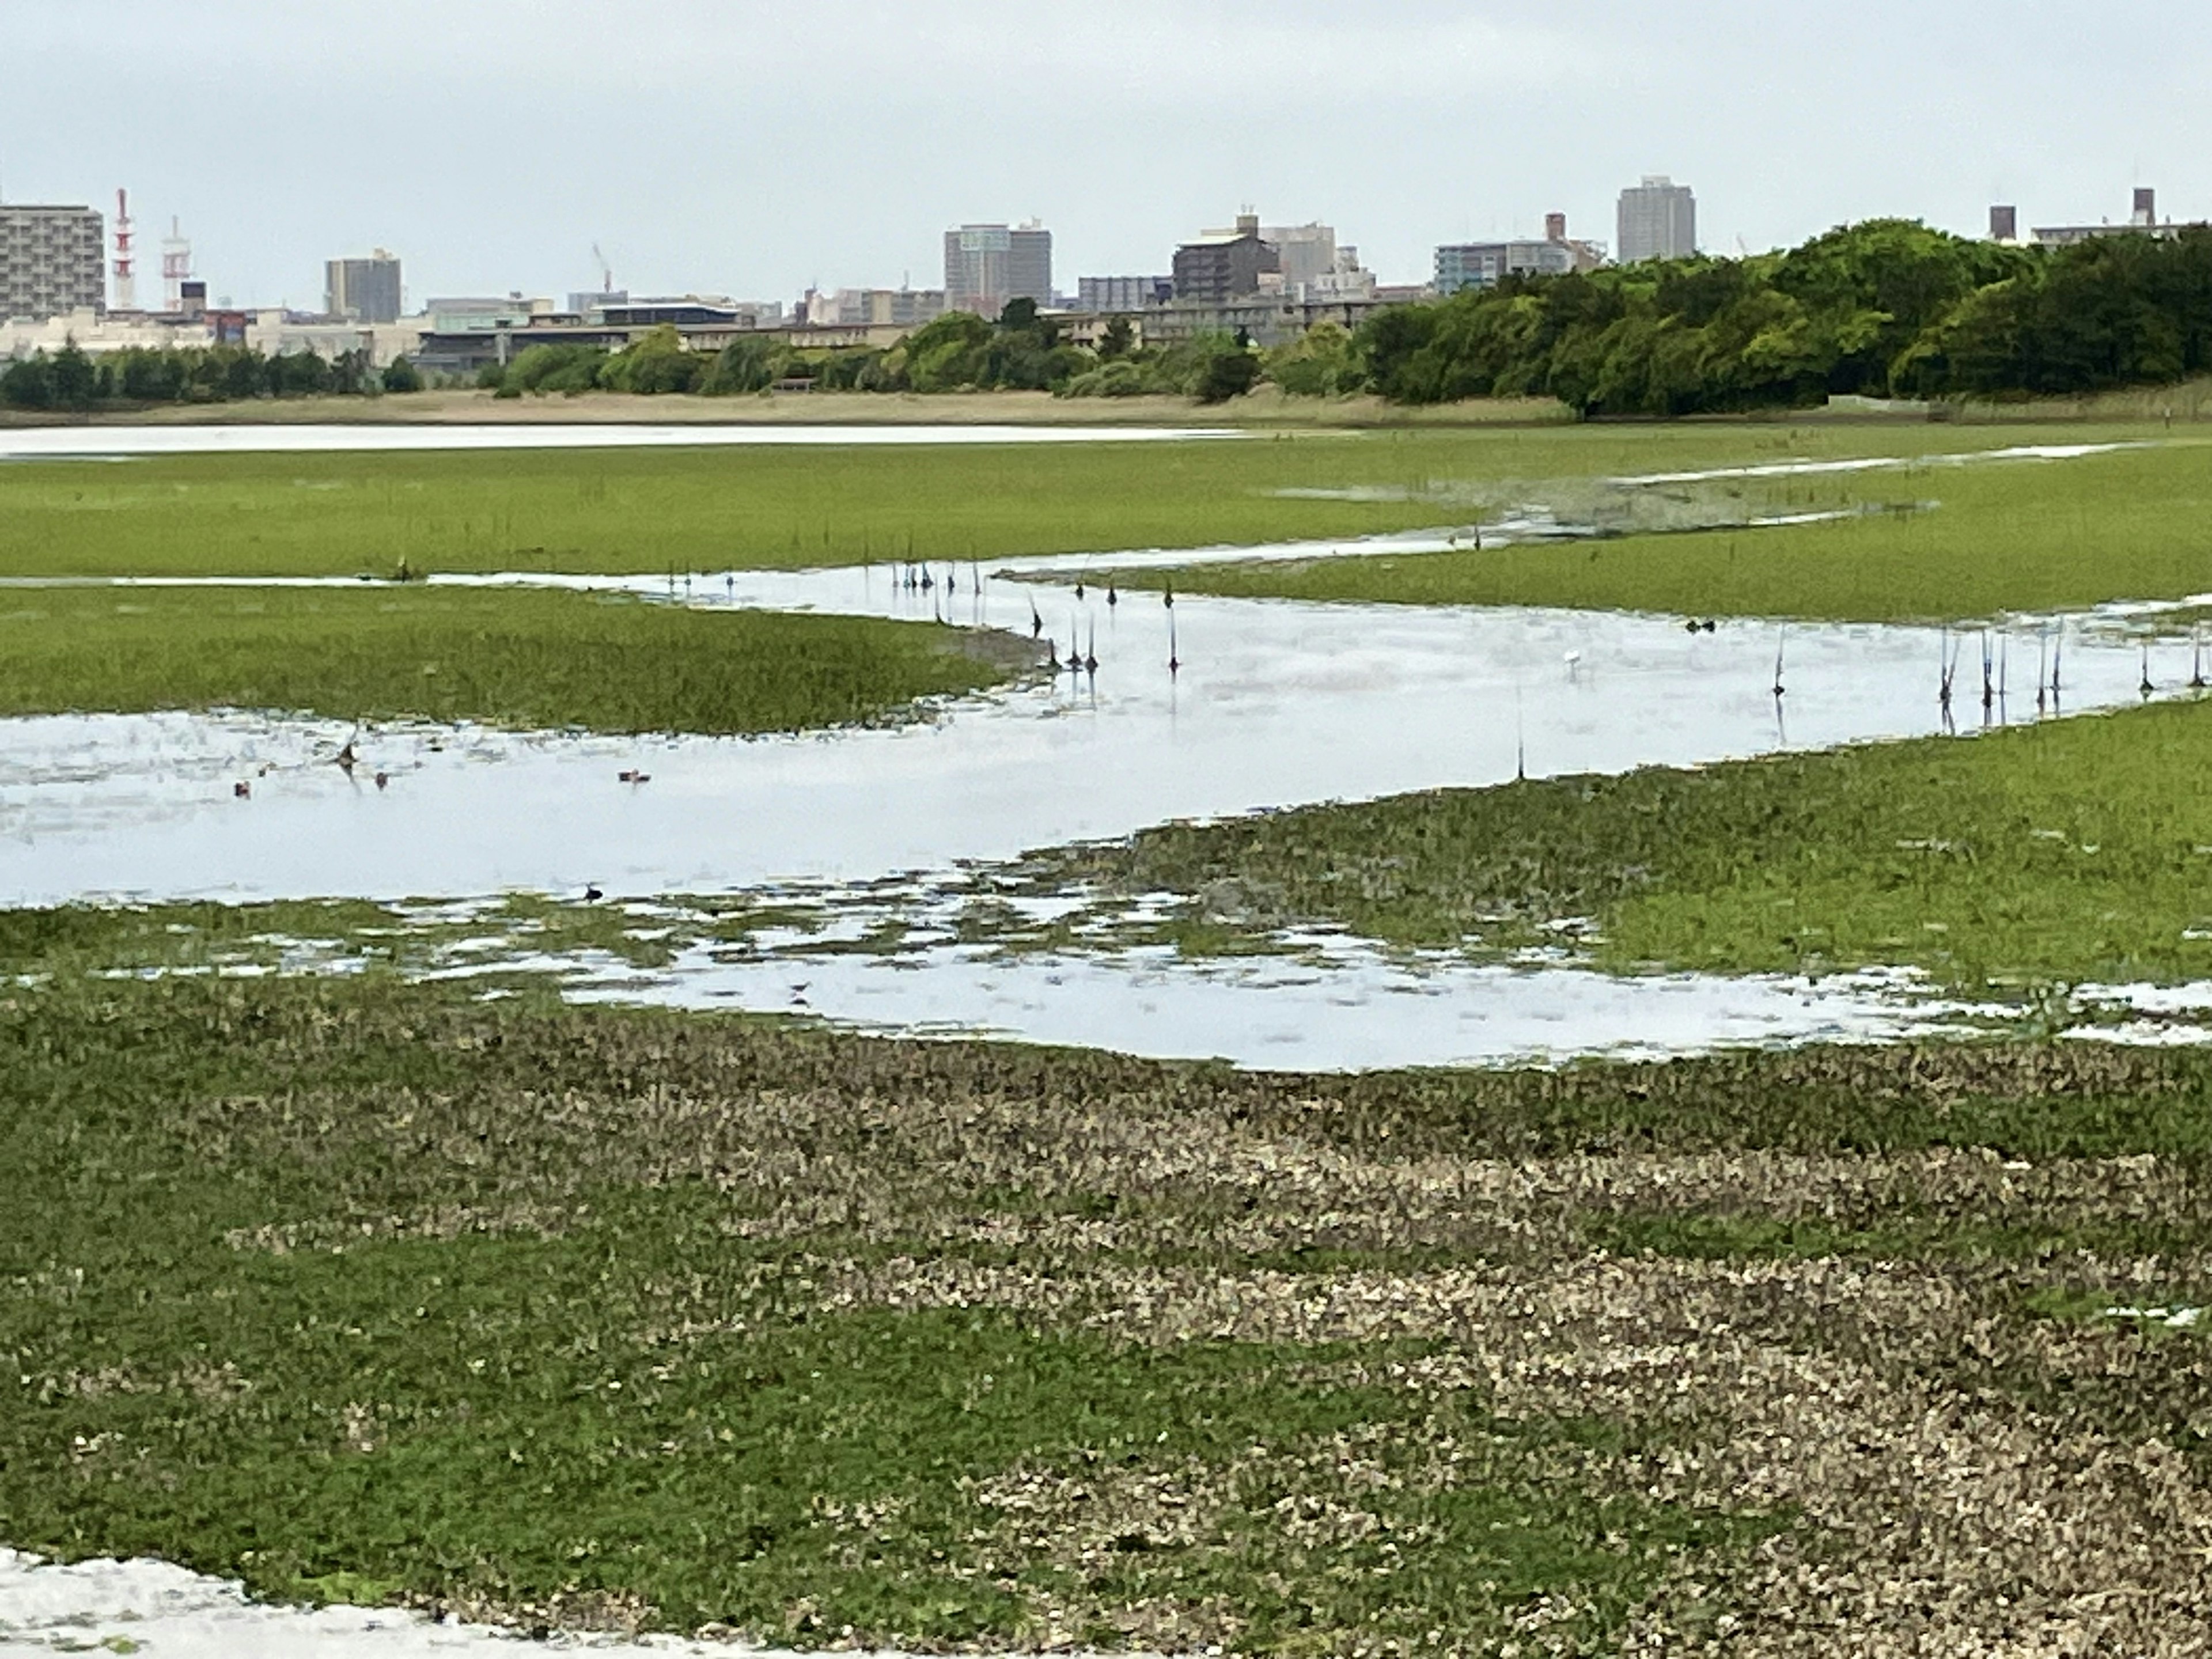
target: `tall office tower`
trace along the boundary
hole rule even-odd
[[[1616,256],[1621,264],[1688,258],[1697,252],[1696,205],[1692,190],[1663,175],[1644,177],[1640,185],[1623,191],[1620,198]]]
[[[78,311],[103,311],[106,302],[105,228],[101,214],[88,207],[0,204],[0,321],[15,319],[42,320]]]
[[[945,308],[967,311],[995,319],[1011,300],[1026,298],[1042,308],[1052,306],[1052,233],[1033,220],[1017,228],[1002,225],[969,225],[945,233]]]
[[[380,247],[369,258],[331,260],[326,263],[325,313],[331,316],[366,324],[397,323],[404,310],[401,260]]]

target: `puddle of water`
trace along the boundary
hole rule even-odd
[[[154,1659],[289,1659],[309,1650],[319,1659],[422,1659],[425,1656],[514,1656],[520,1644],[516,1632],[428,1620],[405,1611],[339,1607],[311,1609],[249,1603],[239,1585],[155,1560],[94,1560],[63,1566],[0,1548],[0,1655],[14,1659],[64,1653],[137,1652]],[[526,1650],[595,1655],[608,1659],[798,1659],[782,1650],[669,1638],[623,1638],[564,1632]]]
[[[1166,442],[1243,437],[1236,429],[1014,426],[799,426],[452,423],[448,424],[102,426],[0,428],[0,459],[30,460],[256,453],[369,453],[663,447],[902,446],[960,447],[980,445]]]

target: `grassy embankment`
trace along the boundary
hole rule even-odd
[[[1127,575],[1127,584],[1230,595],[1435,605],[1531,605],[1697,615],[1750,615],[1846,620],[1959,620],[2011,611],[2079,608],[2116,599],[2178,598],[2212,590],[2212,444],[2185,437],[2167,441],[2142,428],[2095,428],[1980,435],[1979,444],[2143,440],[2152,447],[2062,461],[2024,460],[1883,471],[1804,482],[1825,506],[1934,507],[1778,529],[1716,531],[1577,544],[1529,545],[1287,565],[1217,566]],[[1901,432],[1845,428],[1847,434],[1905,455]],[[1623,470],[1644,473],[1678,471],[1655,450]],[[1934,453],[1972,448],[1954,428],[1930,428],[1948,441]],[[1809,441],[1792,447],[1810,457],[1833,453]]]
[[[1087,1643],[1283,1653],[1595,1651],[1632,1628],[1672,1651],[1739,1651],[1819,1620],[1830,1652],[1932,1644],[1955,1651],[2064,1626],[2105,1650],[2153,1653],[2212,1611],[2203,1551],[2212,1371],[2201,1341],[2094,1311],[2205,1294],[2212,1069],[2201,1056],[2069,1049],[1822,1053],[1556,1073],[1304,1079],[979,1045],[887,1044],[731,1020],[497,1004],[381,981],[88,982],[71,975],[0,996],[0,1117],[12,1164],[0,1242],[0,1537],[64,1555],[148,1553],[245,1578],[264,1595],[404,1601],[534,1624],[720,1625],[799,1644]],[[0,921],[0,957],[15,975],[56,965],[46,918]]]
[[[811,616],[706,612],[630,599],[546,592],[495,592],[383,586],[361,589],[0,588],[0,715],[228,708],[307,712],[335,719],[469,720],[525,728],[581,727],[614,732],[757,733],[891,718],[918,699],[966,692],[1000,680],[1022,660],[1025,642],[914,624]]]
[[[2212,977],[2212,707],[2191,702],[1957,739],[1935,739],[1718,765],[1426,793],[1146,831],[1126,842],[1041,854],[1029,862],[1031,878],[1054,889],[1082,878],[1118,890],[1189,894],[1185,918],[1216,935],[1322,920],[1401,944],[1518,946],[1562,942],[1547,924],[1578,919],[1594,923],[1595,960],[1618,969],[1658,964],[1717,971],[1824,971],[1887,963],[1921,967],[1940,981],[1966,985],[2188,981]]]

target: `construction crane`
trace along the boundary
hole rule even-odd
[[[614,293],[614,278],[605,257],[599,246],[595,242],[592,248],[594,262],[602,270],[602,281],[600,293],[604,295]]]

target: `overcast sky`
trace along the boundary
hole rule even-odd
[[[319,305],[322,259],[385,245],[404,257],[409,296],[594,287],[593,243],[630,289],[791,299],[805,286],[937,285],[946,225],[1040,217],[1056,233],[1056,277],[1164,271],[1176,241],[1252,204],[1268,222],[1329,222],[1387,281],[1425,278],[1436,242],[1539,229],[1547,210],[1566,210],[1572,231],[1611,240],[1617,191],[1650,172],[1692,185],[1708,249],[1768,248],[1850,219],[1894,213],[1978,234],[1991,201],[2017,202],[2030,225],[2124,217],[2132,185],[2155,185],[2173,216],[2212,217],[2212,8],[2201,0],[0,0],[0,189],[9,199],[112,203],[125,185],[149,245],[179,216],[213,292],[246,303]]]

